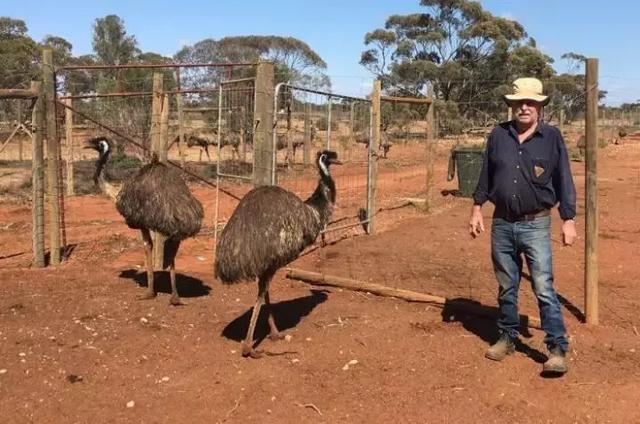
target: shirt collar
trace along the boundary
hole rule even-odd
[[[537,134],[543,135],[543,130],[546,124],[543,122],[545,121],[539,120],[535,131],[525,140],[523,141],[527,141]],[[512,119],[509,123],[509,131],[512,136],[517,140],[518,140],[518,134],[516,126],[516,121]]]

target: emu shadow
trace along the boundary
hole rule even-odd
[[[185,298],[192,298],[196,297],[207,296],[211,290],[210,286],[204,284],[202,280],[179,273],[176,273],[176,285],[179,296]],[[156,271],[154,274],[154,286],[156,293],[164,293],[171,294],[171,285],[168,271]],[[148,287],[146,271],[139,272],[137,269],[129,269],[121,272],[119,276],[123,278],[133,279],[140,287]]]
[[[441,315],[444,322],[460,322],[465,329],[477,336],[489,345],[495,343],[499,337],[496,321],[499,315],[499,311],[497,307],[483,305],[478,302],[463,298],[448,299],[445,304]],[[519,339],[516,343],[516,350],[538,363],[544,363],[547,359],[545,355],[538,350],[531,347]],[[521,314],[519,332],[522,337],[531,338],[532,336],[527,325],[527,317]],[[461,305],[467,308],[473,309],[476,313],[471,313],[462,309]]]
[[[293,328],[318,305],[326,301],[328,297],[325,291],[319,290],[311,290],[311,295],[272,304],[273,315],[278,329],[282,331]],[[235,319],[226,326],[221,333],[223,337],[236,341],[243,341],[247,333],[253,308],[250,308],[242,315]],[[255,346],[268,336],[270,330],[267,321],[267,308],[262,306],[256,325],[254,335]]]

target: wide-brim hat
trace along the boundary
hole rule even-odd
[[[513,93],[504,95],[504,99],[507,104],[510,105],[514,102],[522,100],[532,100],[537,102],[544,106],[550,101],[549,96],[543,95],[543,86],[540,80],[533,78],[519,78],[514,81],[512,85]]]

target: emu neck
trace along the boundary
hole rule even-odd
[[[319,214],[321,223],[323,226],[329,222],[336,196],[336,190],[334,181],[328,172],[326,174],[320,169],[320,179],[314,193],[304,202],[309,206],[315,209]]]
[[[117,199],[117,196],[121,188],[121,185],[112,184],[106,180],[104,171],[106,163],[108,159],[108,155],[106,155],[98,160],[97,165],[96,172],[94,176],[94,182],[99,186],[102,193],[106,195],[114,201]]]

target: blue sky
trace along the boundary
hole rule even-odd
[[[334,90],[346,94],[365,95],[369,90],[372,76],[358,64],[360,54],[365,48],[363,41],[366,32],[382,27],[387,17],[393,14],[405,14],[420,11],[419,0],[325,0],[318,2],[299,0],[246,0],[242,1],[188,0],[73,0],[37,1],[0,0],[0,15],[23,19],[28,24],[30,37],[40,41],[47,34],[62,36],[73,44],[75,54],[91,53],[91,29],[95,18],[114,13],[123,18],[129,33],[135,35],[142,50],[158,52],[171,57],[183,44],[190,44],[206,38],[219,38],[232,35],[279,35],[296,37],[308,43],[328,63],[328,73],[332,78]],[[610,0],[606,3],[575,0],[487,0],[480,3],[495,15],[517,19],[538,43],[538,47],[556,60],[555,66],[558,71],[564,70],[564,64],[560,57],[564,52],[573,51],[600,59],[600,86],[609,92],[605,103],[615,104],[640,100],[640,60],[635,47],[638,34],[637,18],[640,14],[640,1]]]

